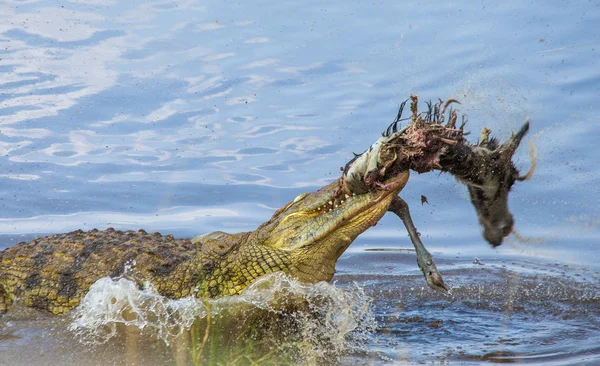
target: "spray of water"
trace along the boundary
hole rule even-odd
[[[117,324],[131,325],[141,329],[151,328],[156,332],[156,336],[168,343],[172,338],[181,334],[192,325],[196,317],[204,317],[206,313],[203,304],[190,297],[177,300],[171,300],[158,295],[149,283],[143,289],[139,289],[135,283],[126,278],[112,279],[107,277],[99,280],[91,286],[90,290],[83,300],[81,305],[74,313],[74,319],[68,329],[73,332],[85,343],[104,343],[117,335]]]
[[[119,330],[122,325],[135,327],[169,345],[184,337],[191,337],[191,348],[200,343],[201,350],[235,344],[238,349],[243,342],[250,341],[253,349],[269,350],[274,347],[296,361],[314,363],[325,359],[334,361],[348,352],[364,351],[377,325],[370,308],[371,300],[358,285],[342,288],[323,282],[312,285],[302,284],[281,273],[274,273],[258,280],[240,295],[211,300],[190,297],[174,300],[159,296],[149,283],[141,289],[132,281],[125,278],[116,279],[104,278],[93,284],[82,303],[74,312],[74,318],[69,328],[82,342],[90,344],[102,344],[119,335]],[[219,354],[226,354],[232,350],[220,349]],[[214,344],[210,348],[203,345],[212,340]],[[203,327],[201,331],[193,330],[197,325]]]

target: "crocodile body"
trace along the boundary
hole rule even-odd
[[[190,239],[176,239],[171,235],[162,236],[158,233],[149,234],[144,231],[119,231],[109,228],[105,230],[77,231],[40,238],[28,243],[20,243],[0,253],[0,311],[7,311],[15,298],[20,298],[24,305],[47,310],[56,314],[66,313],[78,305],[93,283],[103,277],[129,276],[141,286],[146,282],[150,282],[159,294],[171,298],[180,298],[194,294],[198,296],[205,294],[211,297],[236,294],[260,276],[275,271],[286,270],[290,264],[289,252],[272,249],[263,246],[235,245],[240,242],[233,239],[250,235],[247,233],[238,234],[215,243],[207,242],[194,244]]]

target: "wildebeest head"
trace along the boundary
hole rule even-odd
[[[490,130],[484,129],[479,144],[472,146],[470,157],[462,164],[458,164],[469,170],[457,176],[467,185],[471,200],[476,210],[480,224],[482,225],[484,238],[493,246],[501,245],[504,237],[508,236],[513,231],[514,219],[508,208],[508,200],[509,192],[515,181],[527,180],[532,176],[535,166],[535,161],[532,156],[532,166],[525,175],[520,175],[512,160],[512,158],[522,139],[529,129],[529,122],[526,122],[516,134],[512,135],[510,139],[501,145],[494,139],[488,139]]]

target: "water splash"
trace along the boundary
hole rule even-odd
[[[263,277],[250,286],[240,295],[211,300],[189,297],[177,300],[168,299],[158,294],[149,283],[140,289],[132,280],[124,278],[115,279],[103,278],[94,283],[80,305],[74,312],[74,318],[68,329],[75,333],[81,342],[89,344],[103,344],[118,336],[122,325],[132,326],[147,334],[151,334],[168,346],[179,342],[186,337],[190,350],[202,342],[202,349],[208,338],[220,346],[235,344],[236,349],[220,349],[219,355],[238,353],[244,342],[250,342],[254,351],[261,350],[285,352],[287,359],[312,363],[325,359],[334,360],[349,352],[365,351],[377,325],[370,308],[371,300],[357,284],[342,288],[323,282],[312,285],[302,284],[281,273],[275,273]],[[199,332],[195,327],[202,328]]]
[[[171,339],[181,334],[192,325],[196,317],[204,317],[207,313],[202,304],[190,297],[177,300],[171,300],[159,295],[150,284],[146,285],[144,289],[139,289],[135,283],[126,278],[112,279],[107,277],[99,280],[94,283],[80,305],[74,312],[74,319],[68,329],[75,333],[83,343],[101,344],[116,336],[118,324],[129,325],[142,329],[151,328],[156,332],[156,336],[168,344]]]

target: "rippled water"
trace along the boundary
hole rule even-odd
[[[216,230],[231,232],[252,230],[299,193],[320,187],[338,176],[339,167],[370,145],[393,118],[400,102],[413,92],[423,99],[459,98],[474,140],[484,125],[504,139],[527,118],[532,119],[531,139],[539,151],[538,169],[532,181],[515,185],[509,201],[519,233],[530,241],[512,239],[492,251],[482,239],[475,214],[463,188],[448,176],[414,174],[402,195],[411,206],[413,218],[453,294],[443,296],[426,288],[411,253],[391,250],[412,247],[399,220],[389,216],[358,239],[340,261],[334,286],[320,288],[332,299],[349,299],[369,305],[352,314],[344,313],[343,300],[330,302],[330,316],[363,320],[336,333],[321,321],[302,348],[334,350],[323,359],[345,363],[444,362],[454,363],[517,362],[567,364],[600,362],[599,306],[600,172],[595,145],[600,129],[598,121],[600,8],[596,2],[460,2],[276,2],[154,1],[141,3],[93,0],[56,2],[7,0],[0,8],[0,248],[37,236],[82,228],[148,229],[185,237]],[[132,325],[116,329],[116,336],[99,347],[75,341],[69,328],[75,318],[57,318],[22,308],[0,319],[0,364],[43,364],[50,358],[68,365],[80,357],[108,364],[149,360],[188,362],[183,340],[178,351]],[[517,152],[517,165],[528,168],[527,148]],[[182,308],[202,314],[203,303]],[[288,329],[300,329],[310,323],[302,319]],[[426,195],[430,204],[420,205],[420,195]],[[332,342],[333,334],[345,342]]]
[[[127,279],[104,279],[95,283],[80,308],[68,316],[57,317],[29,309],[18,307],[0,319],[0,355],[6,364],[47,364],[50,359],[56,364],[73,364],[84,358],[91,364],[160,364],[239,363],[382,364],[443,362],[453,364],[478,364],[482,362],[549,364],[597,364],[600,360],[600,272],[559,263],[510,257],[470,262],[458,257],[438,256],[438,263],[451,290],[450,294],[436,293],[426,287],[421,274],[415,268],[413,251],[387,250],[353,252],[341,259],[334,284],[303,285],[277,274],[261,279],[241,295],[208,302],[194,299],[169,300],[155,294],[151,288],[140,290]]]

